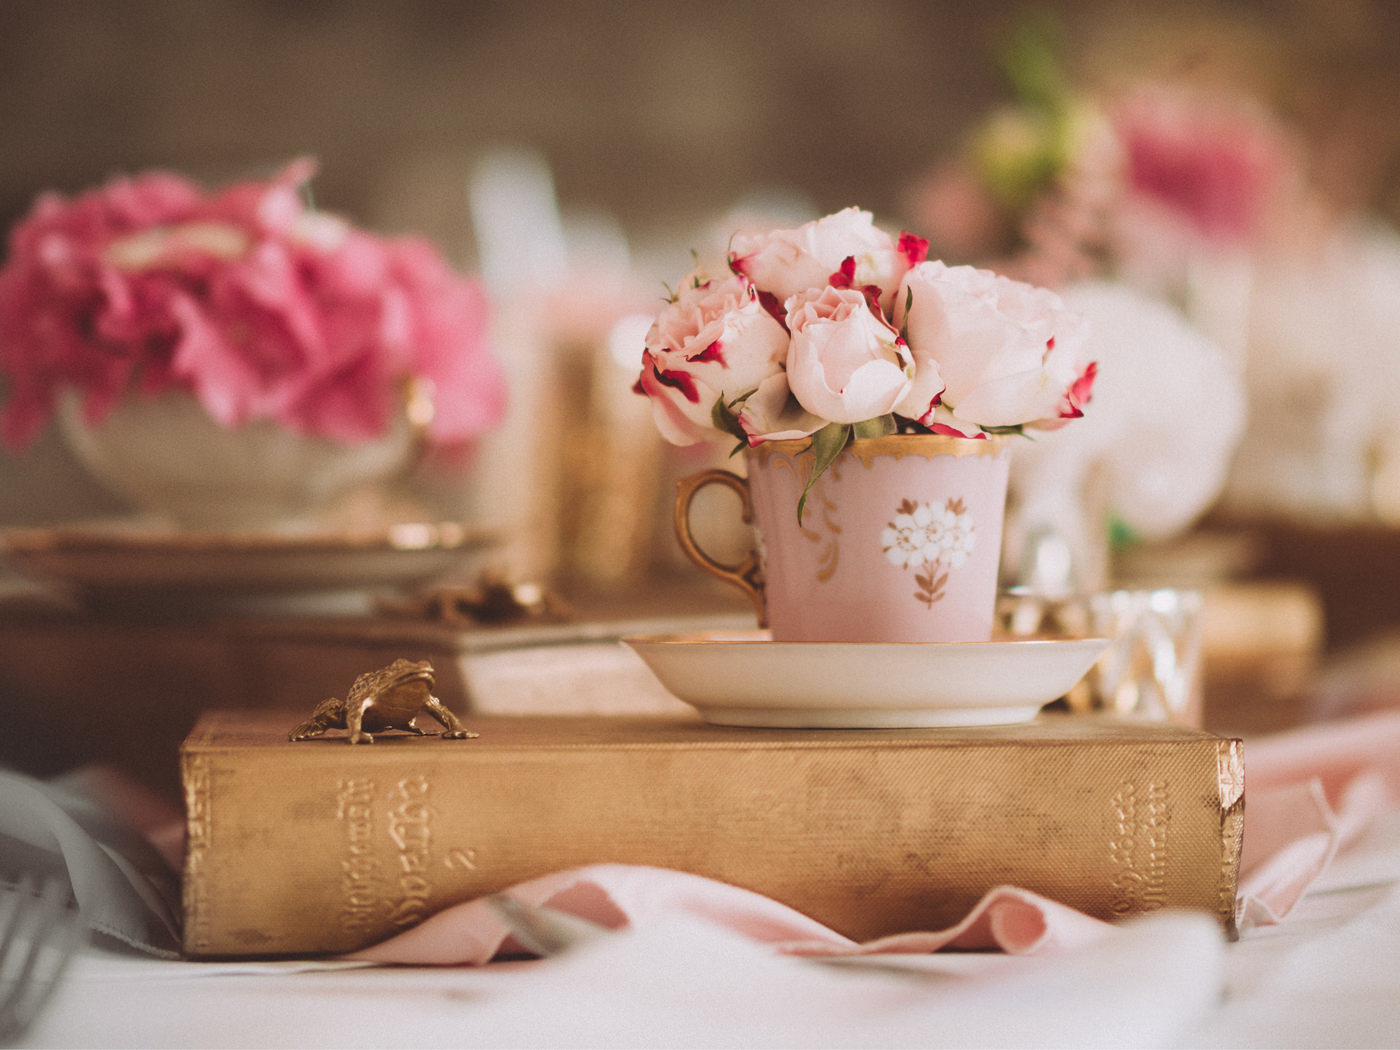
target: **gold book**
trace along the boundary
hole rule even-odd
[[[859,941],[901,931],[943,929],[960,920],[986,891],[1003,883],[1023,887],[1109,921],[1171,906],[1209,911],[1231,930],[1243,819],[1242,743],[1178,726],[1101,722],[1085,716],[1046,717],[1025,726],[935,730],[768,730],[715,727],[687,717],[469,716],[476,740],[381,734],[372,745],[349,745],[341,734],[291,744],[286,735],[301,715],[239,710],[206,714],[182,746],[181,766],[189,820],[184,889],[184,946],[191,956],[238,956],[344,952],[381,940],[443,908],[551,872],[604,861],[657,866],[698,874],[765,894]]]

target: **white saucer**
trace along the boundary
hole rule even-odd
[[[899,728],[1009,724],[1032,720],[1043,705],[1061,697],[1082,678],[1109,644],[1104,638],[1026,639],[941,644],[772,642],[765,632],[706,632],[623,638],[674,696],[696,708],[706,721],[722,725],[795,728]]]
[[[17,572],[40,581],[59,584],[103,604],[208,608],[223,611],[294,604],[320,611],[348,610],[353,605],[368,605],[370,590],[403,589],[437,579],[495,540],[488,532],[452,522],[395,524],[355,530],[329,530],[300,533],[228,533],[175,531],[132,520],[41,528],[13,528],[0,531],[0,556]]]

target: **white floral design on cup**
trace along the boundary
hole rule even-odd
[[[890,562],[902,569],[916,568],[916,598],[930,608],[944,597],[949,573],[964,564],[975,545],[975,523],[961,498],[949,498],[941,509],[905,498],[900,502],[893,520],[881,532],[882,549]]]

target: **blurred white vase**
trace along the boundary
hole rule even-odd
[[[314,527],[327,508],[356,488],[387,482],[408,470],[420,449],[419,433],[403,413],[382,437],[349,444],[295,433],[271,421],[257,421],[228,429],[215,421],[191,395],[170,394],[152,398],[123,400],[100,426],[86,423],[78,397],[64,398],[57,411],[60,431],[78,461],[98,482],[140,510],[182,528],[201,531],[299,531]]]

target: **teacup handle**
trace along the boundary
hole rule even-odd
[[[689,517],[692,502],[701,489],[712,484],[719,484],[732,490],[740,497],[743,522],[752,523],[752,505],[747,480],[725,469],[713,468],[685,477],[678,482],[674,514],[675,531],[682,550],[696,565],[717,578],[738,588],[748,596],[754,606],[760,627],[768,626],[758,556],[752,550],[738,564],[727,564],[719,561],[701,549],[691,533]]]

